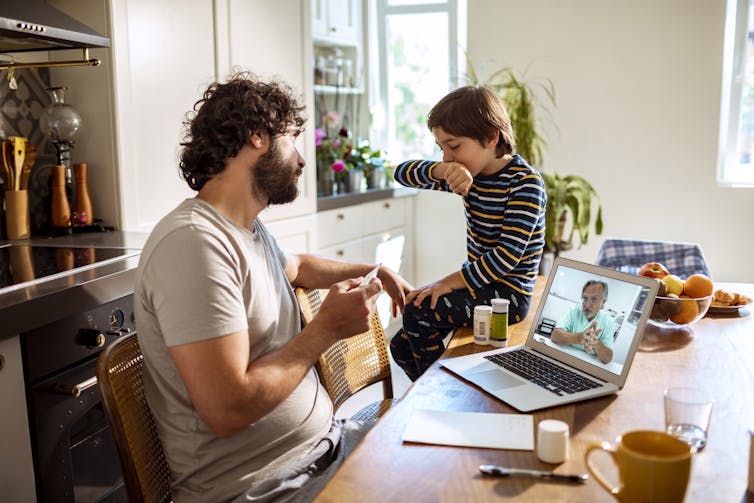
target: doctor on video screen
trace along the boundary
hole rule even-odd
[[[581,304],[573,307],[559,320],[552,332],[551,341],[561,344],[566,344],[596,356],[602,363],[609,363],[613,357],[613,353],[615,325],[613,317],[602,309],[607,299],[608,287],[604,281],[590,280],[583,285]]]

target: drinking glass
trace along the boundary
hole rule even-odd
[[[687,387],[671,387],[664,390],[665,425],[666,432],[686,442],[697,451],[701,451],[706,446],[713,401],[703,390]]]

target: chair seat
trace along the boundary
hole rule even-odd
[[[379,419],[388,411],[391,406],[399,401],[398,397],[391,399],[384,399],[370,404],[364,407],[352,415],[350,419],[358,421],[375,421]]]
[[[618,238],[607,238],[601,247],[596,261],[597,265],[605,266],[626,272],[636,274],[641,266],[648,262],[659,262],[666,266],[670,272],[684,279],[692,274],[699,273],[712,277],[700,245],[695,243],[687,243],[664,241],[652,241]]]

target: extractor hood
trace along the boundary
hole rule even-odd
[[[50,5],[44,0],[3,0],[0,4],[0,53],[32,51],[42,51],[83,48],[109,47],[111,43],[108,39],[82,23]]]

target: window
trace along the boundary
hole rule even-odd
[[[754,186],[754,7],[754,0],[728,0],[726,12],[723,66],[723,77],[718,164],[718,181],[721,185],[732,186]]]
[[[368,59],[373,63],[369,74],[375,77],[371,83],[375,98],[370,105],[373,120],[370,138],[378,139],[377,144],[384,145],[389,159],[394,162],[415,158],[432,158],[438,154],[434,139],[426,124],[427,113],[436,102],[457,84],[460,33],[465,34],[459,22],[465,12],[464,0],[378,0],[370,5],[375,9],[371,13],[373,38],[369,46],[375,49]]]

